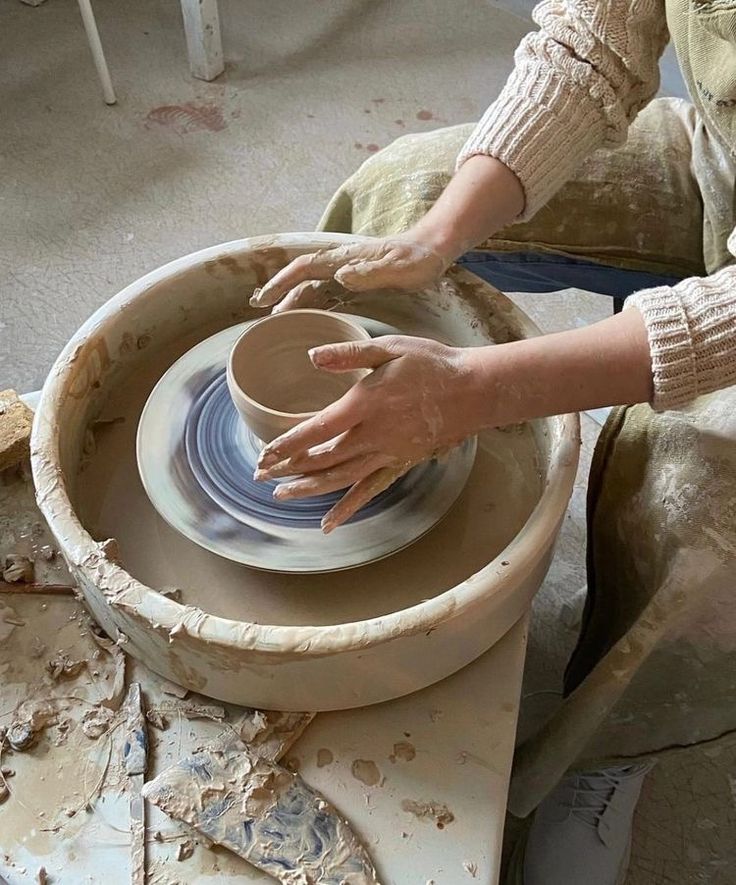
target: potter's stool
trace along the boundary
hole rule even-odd
[[[193,77],[207,81],[213,80],[223,72],[224,68],[217,0],[181,0],[181,6],[187,46],[190,70]],[[115,104],[117,100],[99,34],[93,9],[90,0],[77,0],[90,49],[101,86],[105,103],[109,105]],[[45,0],[23,0],[27,5],[39,6]]]

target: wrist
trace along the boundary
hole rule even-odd
[[[458,402],[462,402],[462,408],[468,419],[466,423],[468,434],[474,433],[506,423],[499,414],[504,398],[499,395],[500,372],[497,357],[497,345],[458,348],[458,361],[462,368],[462,389],[458,391]]]
[[[439,256],[447,268],[466,251],[453,229],[451,221],[441,217],[440,213],[434,213],[431,209],[422,219],[403,235],[407,237],[429,251]]]
[[[638,311],[630,310],[587,327],[535,337],[505,344],[463,349],[463,364],[468,376],[469,395],[480,418],[480,427],[502,426],[551,415],[609,406],[634,404],[651,401],[653,385],[650,354],[645,325]]]
[[[491,156],[477,155],[466,160],[437,201],[407,235],[442,257],[449,265],[466,252],[491,237],[499,230],[514,222],[524,210],[525,197],[523,188],[518,178],[506,165]]]

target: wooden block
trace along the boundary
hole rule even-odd
[[[33,413],[19,398],[16,392],[8,389],[0,392],[0,471],[18,465],[29,453],[29,442],[33,418]]]
[[[76,594],[76,587],[71,585],[34,583],[8,582],[0,579],[0,594],[41,595],[68,596],[72,596]]]

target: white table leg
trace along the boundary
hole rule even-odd
[[[103,50],[90,0],[77,0],[91,51],[103,92],[105,102],[109,105],[116,104],[116,98]]]
[[[191,73],[193,77],[208,81],[215,79],[224,70],[224,66],[217,0],[181,0],[181,5]]]

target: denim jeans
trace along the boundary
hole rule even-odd
[[[585,260],[561,255],[535,252],[510,252],[470,251],[460,258],[458,263],[503,292],[545,293],[573,287],[613,297],[615,311],[620,310],[626,297],[641,289],[664,285],[673,285],[680,281],[680,277],[655,274],[636,270],[623,269]]]

